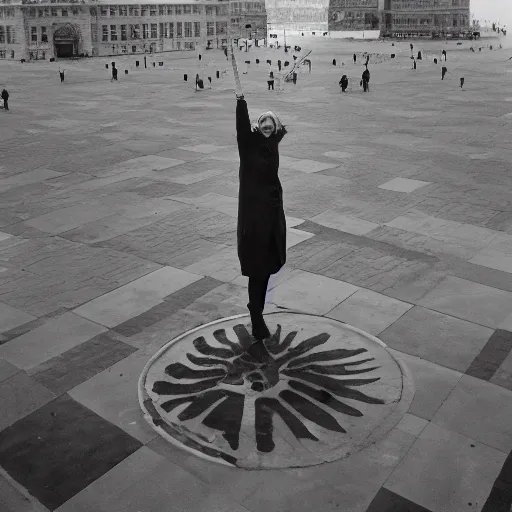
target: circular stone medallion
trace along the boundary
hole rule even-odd
[[[300,467],[319,464],[345,457],[376,441],[397,424],[408,409],[414,394],[411,378],[401,363],[394,359],[380,340],[346,324],[323,317],[289,312],[278,312],[264,316],[272,335],[265,343],[266,350],[256,357],[243,352],[254,340],[250,334],[249,317],[245,315],[219,320],[186,333],[168,343],[147,363],[139,382],[139,399],[147,421],[166,439],[200,456],[229,465],[251,469]]]

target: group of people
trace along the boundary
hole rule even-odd
[[[360,86],[362,86],[364,92],[369,92],[370,73],[367,63],[361,77]],[[348,76],[344,74],[341,78],[339,82],[342,92],[346,92],[349,84]]]

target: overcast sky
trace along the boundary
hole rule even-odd
[[[482,20],[490,20],[492,21],[499,20],[501,26],[504,25],[508,25],[508,28],[512,28],[512,0],[470,0],[471,10],[472,14],[475,14],[476,18]]]

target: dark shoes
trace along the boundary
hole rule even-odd
[[[254,308],[248,303],[248,308],[251,316],[252,332],[253,337],[258,341],[262,340],[271,336],[270,332],[264,320],[263,314],[262,310]]]

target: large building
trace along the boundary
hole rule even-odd
[[[430,37],[454,35],[470,32],[470,0],[267,0],[267,12],[270,33],[286,32],[291,35],[302,33],[309,35],[313,32],[321,36],[327,32],[330,37],[378,38],[384,36],[405,37],[426,36]]]
[[[267,24],[264,1],[188,0],[175,1],[171,0],[151,0],[151,4],[123,0],[0,0],[0,58],[18,59],[47,59],[52,57],[63,58],[83,55],[96,56],[149,53],[179,50],[193,50],[198,45],[208,48],[222,48],[228,43],[228,37],[252,37],[260,39],[266,38]]]

